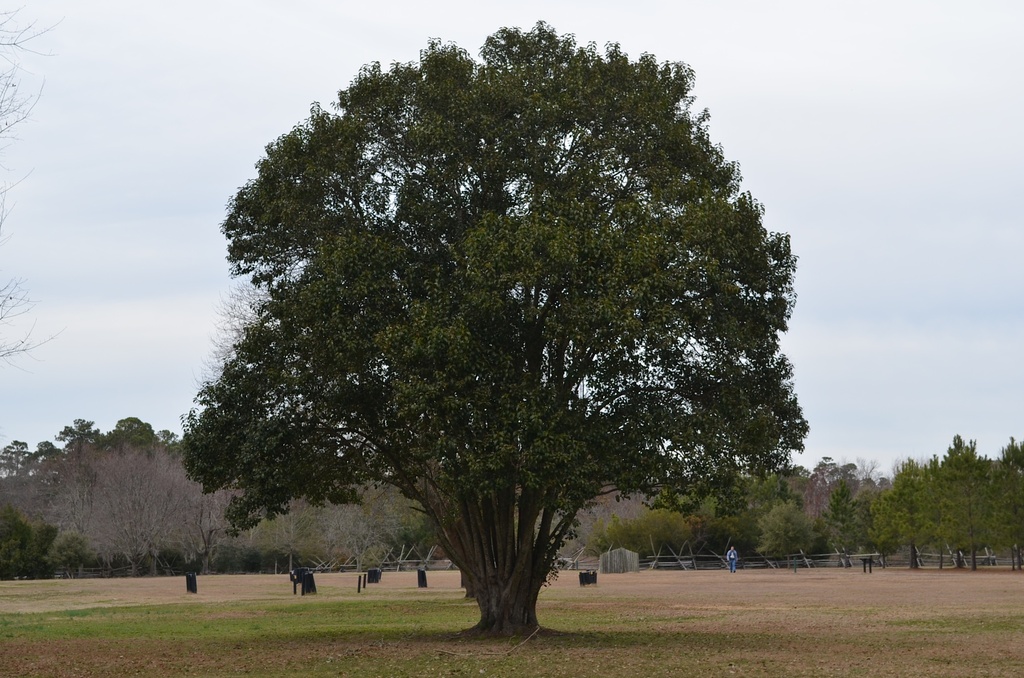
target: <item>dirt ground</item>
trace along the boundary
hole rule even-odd
[[[881,569],[876,567],[870,575],[859,569],[741,570],[732,575],[723,571],[646,571],[622,574],[599,574],[597,586],[580,587],[577,572],[565,571],[541,593],[542,604],[546,598],[573,599],[613,598],[655,601],[667,607],[708,608],[748,607],[755,601],[761,606],[805,607],[809,604],[834,608],[874,608],[878,615],[898,617],[900,608],[926,605],[937,610],[975,608],[1024,612],[1024,574],[1003,569],[982,571]],[[178,603],[299,600],[286,574],[272,575],[203,575],[197,578],[198,595],[187,593],[184,577],[31,581],[0,581],[0,612],[44,612],[90,608]],[[372,585],[359,594],[354,573],[317,573],[318,599],[349,596],[384,597],[407,594],[418,587],[416,572],[384,572],[382,585]],[[460,589],[460,574],[452,571],[429,571],[426,595]]]
[[[295,595],[288,574],[272,575],[214,575],[197,577],[197,594],[187,593],[185,577],[174,577],[58,580],[48,581],[0,581],[0,612],[49,612],[89,608],[182,603],[206,603],[260,601],[286,602],[303,600],[301,595]],[[360,593],[356,575],[352,573],[316,573],[317,600],[350,597],[388,597],[407,594],[417,589],[417,572],[384,572],[382,578],[386,586],[372,585]],[[428,586],[423,595],[460,590],[460,573],[451,571],[430,571],[428,575]]]
[[[475,662],[454,660],[449,639],[420,641],[416,649],[331,638],[301,651],[325,653],[329,675],[528,675],[591,675],[634,668],[644,675],[677,675],[680,666],[695,668],[691,675],[915,675],[1010,676],[1024,670],[1024,574],[1003,569],[981,571],[877,569],[870,575],[854,569],[829,569],[718,571],[648,571],[626,574],[599,574],[597,586],[580,587],[577,572],[565,572],[540,594],[539,614],[542,623],[571,634],[573,624],[586,616],[603,618],[611,636],[585,631],[582,641],[536,640],[515,655],[515,663],[480,663],[481,657],[500,654],[474,645]],[[0,613],[56,612],[90,608],[185,603],[215,606],[226,602],[261,601],[281,605],[304,600],[293,594],[287,575],[199,576],[197,594],[187,593],[184,577],[30,582],[0,582]],[[416,573],[383,573],[383,582],[358,593],[355,574],[318,574],[316,603],[357,598],[454,597],[460,592],[458,572],[430,571],[427,589],[417,589]],[[90,650],[69,640],[60,652],[83,655],[72,663],[37,658],[35,666],[53,666],[53,671],[38,675],[113,675],[119,671],[161,676],[176,673],[167,648],[139,651],[138,657],[116,649],[119,659],[110,664],[114,646],[93,643]],[[180,673],[290,675],[296,649],[288,646],[275,655],[268,647],[256,655],[228,650],[233,669],[196,655]],[[18,643],[6,644],[0,636],[0,675],[15,663],[9,653],[18,651]],[[364,673],[341,661],[372,657],[380,673]],[[444,671],[410,669],[409,656],[415,662],[444,659]],[[167,673],[151,672],[155,652]],[[107,653],[106,664],[85,654]]]

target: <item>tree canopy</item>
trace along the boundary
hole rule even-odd
[[[775,471],[801,446],[807,429],[791,384],[791,366],[778,347],[793,306],[794,258],[786,235],[766,232],[760,204],[739,189],[739,171],[708,138],[708,114],[692,108],[693,72],[682,63],[659,63],[649,54],[632,61],[616,44],[599,51],[539,23],[533,30],[502,29],[486,40],[478,61],[457,46],[431,41],[417,63],[365,66],[330,112],[314,105],[309,119],[268,146],[255,178],[237,191],[224,224],[232,272],[259,290],[230,353],[197,395],[197,407],[184,418],[183,454],[189,473],[208,487],[240,490],[229,511],[238,526],[287,511],[291,500],[351,502],[365,483],[389,484],[420,504],[437,525],[440,544],[461,570],[481,609],[480,631],[513,632],[536,626],[536,598],[580,509],[602,492],[643,493],[665,486],[710,488],[743,472]]]

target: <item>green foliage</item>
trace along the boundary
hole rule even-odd
[[[1002,450],[994,474],[997,500],[994,505],[997,514],[996,525],[996,540],[1007,546],[1024,546],[1024,444],[1011,437],[1009,442]]]
[[[939,499],[942,509],[942,516],[939,525],[939,534],[952,546],[963,548],[972,555],[972,569],[976,569],[976,555],[979,548],[993,537],[994,525],[993,485],[992,481],[993,465],[991,461],[978,455],[975,441],[966,442],[957,434],[942,461],[939,470]]]
[[[890,489],[881,493],[871,509],[873,521],[871,536],[883,551],[891,551],[899,545],[909,543],[914,549],[929,543],[942,552],[949,548],[962,550],[971,555],[972,568],[976,567],[976,554],[982,546],[1013,546],[1024,533],[1021,526],[1024,502],[1021,481],[1024,455],[1013,438],[996,462],[979,455],[974,441],[967,441],[957,435],[942,458],[935,456],[926,462],[906,461],[898,468]]]
[[[224,225],[233,274],[247,277],[260,294],[218,378],[203,387],[185,423],[184,456],[188,470],[207,486],[239,489],[230,517],[241,526],[284,511],[296,496],[318,503],[351,501],[365,483],[391,483],[428,511],[447,553],[478,583],[520,593],[529,609],[580,509],[607,486],[639,493],[667,483],[708,492],[748,470],[779,469],[808,430],[792,389],[790,365],[778,346],[792,309],[794,260],[786,236],[764,231],[761,206],[738,189],[739,173],[708,138],[706,113],[690,111],[693,72],[683,64],[659,64],[648,54],[633,62],[614,44],[601,53],[539,23],[530,33],[504,28],[486,41],[478,63],[459,47],[431,42],[417,63],[366,67],[339,99],[336,114],[314,107],[310,119],[269,146],[256,178],[237,192]],[[512,576],[526,576],[530,585],[510,585]]]
[[[906,460],[899,465],[890,489],[882,493],[872,507],[872,521],[871,537],[882,553],[891,553],[903,544],[909,544],[915,548],[923,544],[934,534],[935,530],[930,519],[931,515],[928,506],[931,500],[927,467],[912,460]]]
[[[141,451],[149,450],[155,447],[160,441],[152,426],[135,417],[129,417],[118,421],[113,429],[107,433],[97,437],[97,443],[100,447],[120,451],[131,449]]]
[[[37,459],[42,460],[53,458],[60,454],[60,449],[50,441],[40,441],[37,445],[36,450],[34,454]]]
[[[76,570],[95,561],[96,555],[85,536],[76,532],[69,531],[58,534],[50,547],[48,555],[50,563],[56,568],[65,570],[73,575]]]
[[[43,523],[32,523],[10,505],[6,505],[0,511],[0,579],[25,578],[38,578],[52,575],[53,569],[47,557],[47,553],[57,534],[57,527]]]
[[[253,545],[247,544],[237,541],[227,543],[220,548],[214,557],[211,569],[215,572],[222,573],[257,573],[264,569],[264,558],[262,552]],[[273,571],[273,559],[269,559],[270,571]]]
[[[763,478],[751,477],[747,478],[746,487],[746,508],[759,513],[763,513],[778,503],[791,502],[802,508],[802,496],[794,491],[791,476],[780,474],[771,474]]]
[[[64,443],[66,451],[81,451],[87,445],[95,445],[102,437],[101,432],[95,427],[94,422],[82,419],[75,419],[72,425],[64,427],[61,432],[57,434],[56,439]]]
[[[395,550],[407,549],[415,549],[420,553],[425,553],[434,544],[436,531],[436,527],[422,510],[418,508],[405,511],[401,514],[398,529],[391,539],[390,544]]]
[[[20,475],[30,463],[31,457],[27,443],[15,440],[3,447],[0,451],[0,478]]]
[[[779,557],[791,555],[802,549],[806,551],[814,541],[813,522],[795,502],[786,501],[776,505],[760,518],[758,524],[761,534],[757,549],[766,555]]]
[[[828,507],[822,516],[829,536],[836,547],[857,550],[859,533],[858,512],[849,486],[845,480],[840,480],[830,496]]]
[[[802,498],[793,491],[793,484],[790,477],[778,474],[770,474],[763,477],[747,475],[740,476],[713,496],[700,498],[692,492],[682,496],[666,488],[651,503],[654,508],[668,508],[686,516],[692,532],[692,548],[697,552],[709,547],[713,552],[723,553],[730,544],[745,552],[756,550],[760,535],[758,520],[775,506],[784,502],[790,502],[800,507]]]
[[[682,546],[693,538],[692,529],[686,517],[676,512],[666,509],[653,509],[632,520],[620,520],[618,516],[613,516],[608,525],[596,530],[590,550],[601,552],[614,548],[624,548],[639,553],[643,558],[657,555],[667,546],[677,553],[681,551]]]

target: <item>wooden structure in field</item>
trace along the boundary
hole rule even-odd
[[[624,548],[618,548],[601,554],[600,559],[600,573],[613,573],[638,572],[640,568],[639,554]]]

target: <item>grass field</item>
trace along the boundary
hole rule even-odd
[[[1024,672],[1024,574],[995,569],[982,572],[879,570],[867,575],[857,568],[789,571],[650,572],[598,576],[598,586],[579,587],[576,573],[567,573],[542,592],[538,615],[548,632],[523,639],[468,639],[457,634],[477,621],[476,605],[462,597],[457,572],[429,572],[427,589],[417,589],[415,573],[384,573],[382,582],[358,593],[353,574],[317,574],[317,595],[294,596],[287,575],[215,576],[198,578],[198,594],[187,594],[184,578],[0,582],[0,676],[708,676],[1017,676]]]

